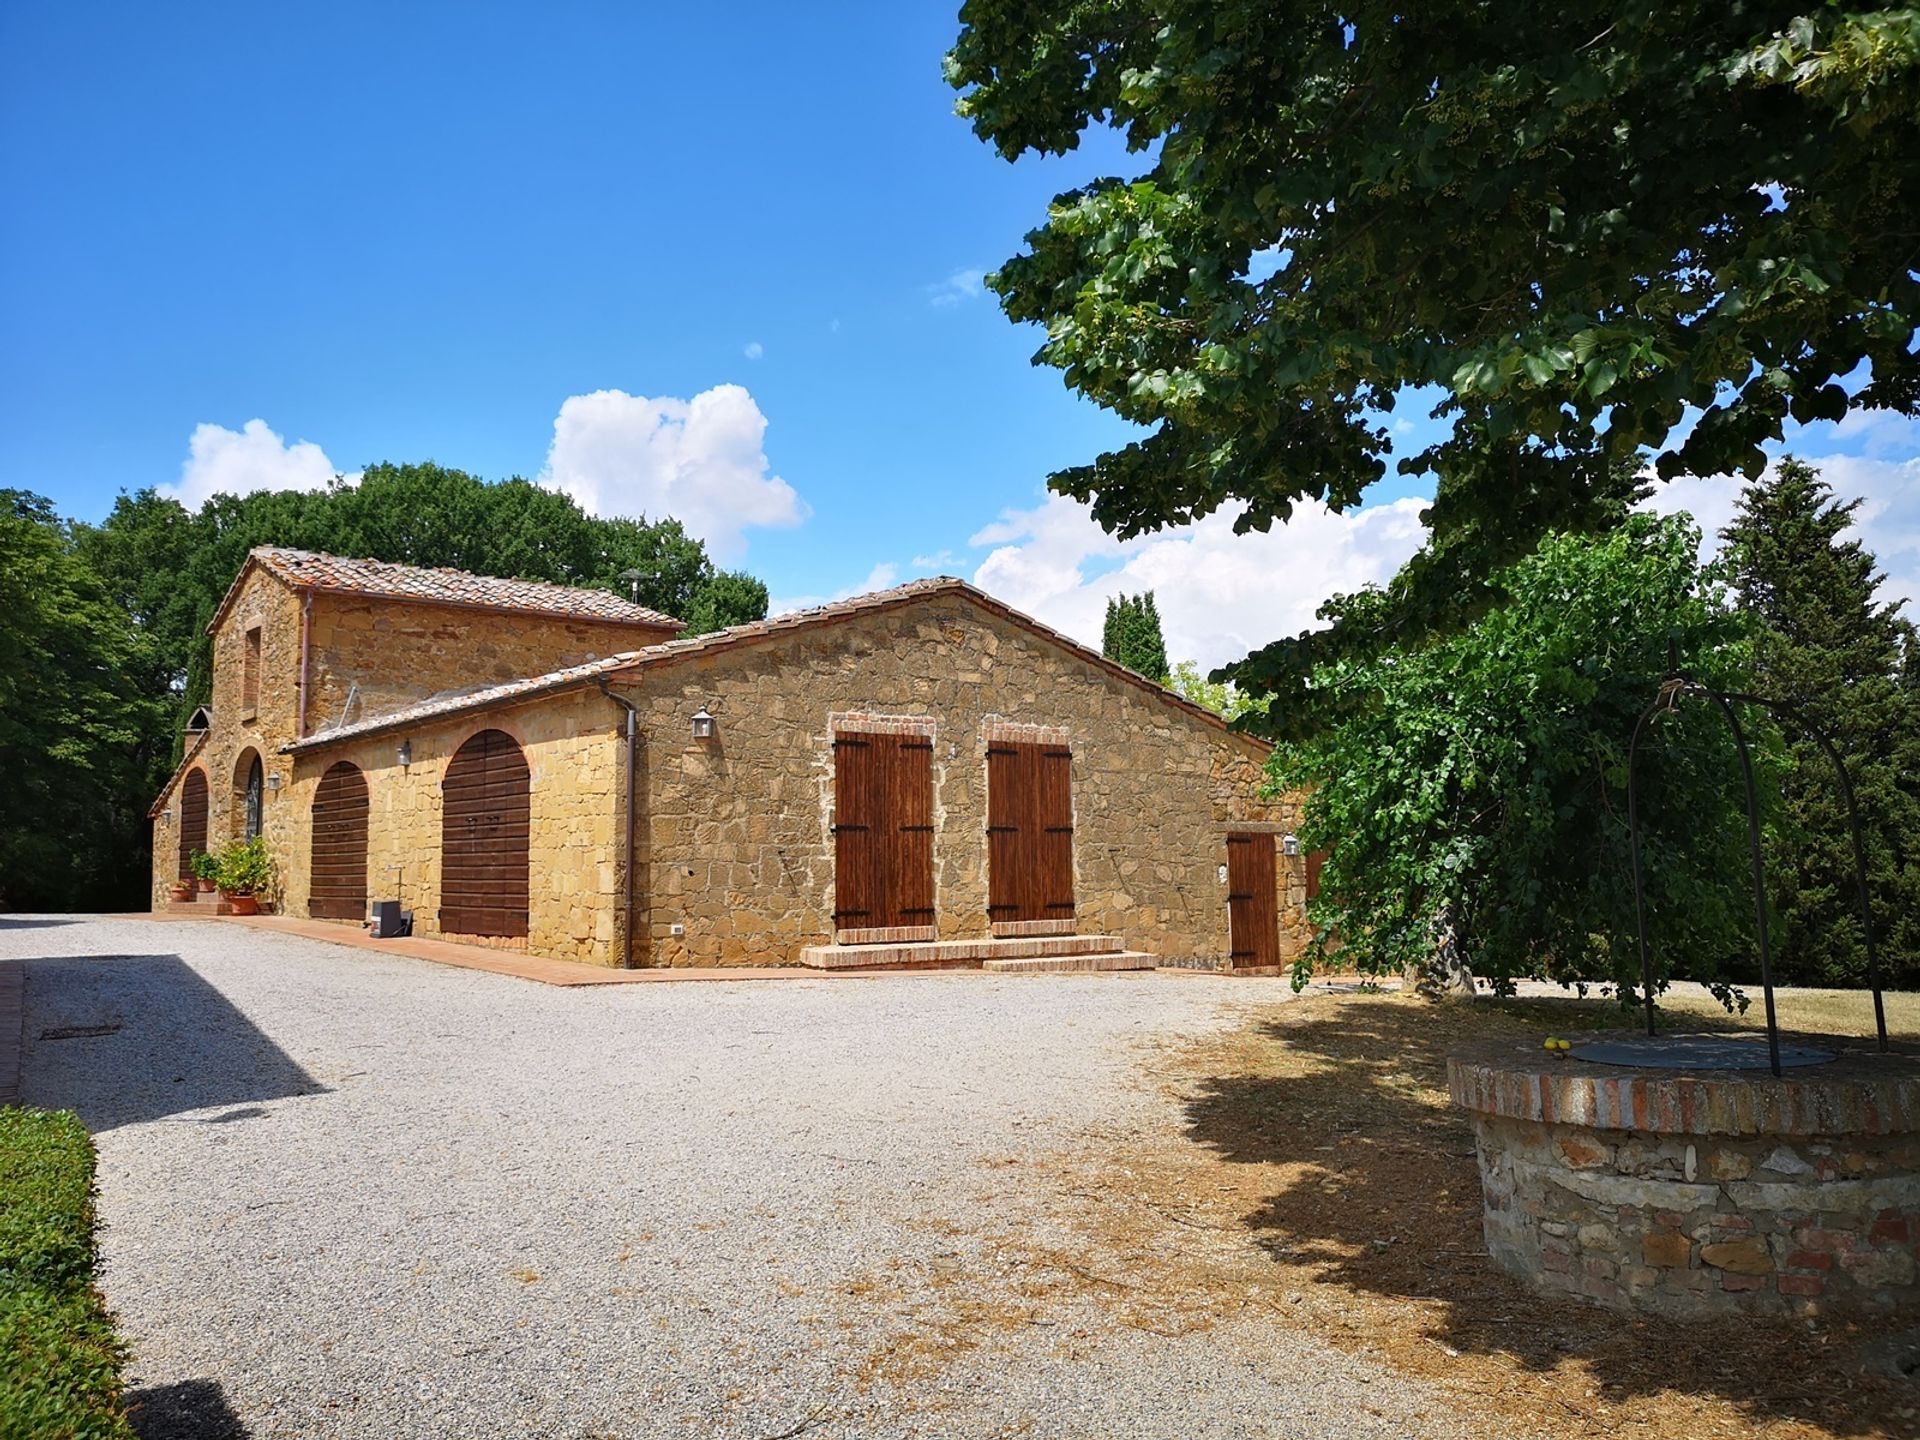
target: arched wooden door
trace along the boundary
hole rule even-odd
[[[362,920],[367,916],[367,873],[369,790],[364,775],[356,765],[342,761],[327,768],[316,790],[311,814],[312,838],[308,912],[315,918]]]
[[[207,850],[209,790],[204,770],[196,767],[188,773],[183,782],[180,794],[180,819],[178,865],[178,878],[182,881],[193,880],[191,861],[194,852]]]
[[[489,729],[471,736],[454,755],[443,783],[443,835],[440,928],[447,933],[524,938],[528,934],[529,892],[530,771],[518,744],[503,731]]]

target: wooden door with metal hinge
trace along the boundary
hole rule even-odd
[[[1071,751],[1066,745],[995,740],[987,748],[989,919],[996,935],[1072,933],[1075,919],[1071,774]]]
[[[932,740],[928,735],[843,730],[834,736],[835,932],[841,943],[931,941],[935,936],[933,845]]]
[[[1268,833],[1234,833],[1227,836],[1230,957],[1232,968],[1276,967],[1280,964],[1275,836]]]

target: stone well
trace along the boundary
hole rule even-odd
[[[1452,1099],[1472,1114],[1484,1195],[1484,1230],[1489,1253],[1503,1267],[1545,1291],[1574,1295],[1608,1306],[1684,1317],[1751,1312],[1800,1313],[1920,1308],[1920,1051],[1880,1055],[1862,1042],[1822,1039],[1838,1058],[1775,1078],[1765,1069],[1688,1070],[1622,1067],[1566,1058],[1517,1042],[1451,1057],[1448,1068]]]

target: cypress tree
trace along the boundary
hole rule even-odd
[[[1149,678],[1164,681],[1170,673],[1165,644],[1154,593],[1147,591],[1133,598],[1123,594],[1108,600],[1104,626],[1102,650],[1105,656]]]
[[[1787,701],[1830,739],[1848,766],[1865,834],[1871,906],[1886,985],[1920,984],[1920,798],[1913,779],[1920,754],[1910,626],[1876,593],[1883,578],[1873,555],[1850,532],[1860,500],[1840,502],[1812,466],[1785,456],[1760,483],[1747,487],[1733,523],[1723,533],[1744,608],[1756,619],[1755,670],[1759,693]],[[1860,985],[1867,979],[1850,836],[1833,766],[1815,742],[1789,720],[1781,841],[1770,849],[1769,874],[1778,920],[1777,978],[1801,984]]]

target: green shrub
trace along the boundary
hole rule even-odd
[[[189,870],[196,879],[209,882],[217,882],[219,862],[213,855],[205,851],[193,851],[189,859]]]
[[[229,894],[260,894],[271,885],[274,873],[272,860],[262,837],[256,836],[250,839],[234,841],[224,848],[218,858],[215,880],[220,889]]]
[[[0,1108],[0,1440],[132,1440],[122,1403],[123,1346],[93,1282],[95,1260],[93,1192],[94,1158],[90,1137],[72,1113]]]

